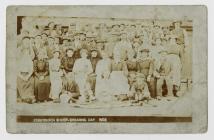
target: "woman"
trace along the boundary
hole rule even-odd
[[[53,53],[55,49],[54,46],[54,38],[52,37],[48,37],[48,46],[46,46],[47,48],[47,55],[49,59],[52,59],[53,57]]]
[[[76,94],[72,94],[76,97],[77,97],[80,95],[74,92],[78,91],[76,90],[77,86],[74,79],[74,75],[73,68],[75,60],[74,56],[74,52],[72,48],[68,48],[66,51],[66,55],[62,58],[61,65],[61,69],[62,67],[64,76],[63,78],[63,92],[69,92],[74,93]]]
[[[126,95],[129,91],[128,79],[127,78],[128,73],[127,66],[125,62],[121,60],[121,53],[119,52],[114,52],[114,58],[111,63],[111,67],[110,82],[111,87],[110,89],[112,93],[113,96],[114,94],[117,98],[119,95],[125,94]]]
[[[46,58],[48,58],[46,57],[48,56],[40,54],[42,55],[38,55],[38,59],[34,60],[34,66],[35,82],[35,92],[36,98],[38,102],[42,102],[46,101],[45,102],[49,100],[50,88],[49,70],[48,62]]]
[[[45,46],[43,41],[41,35],[37,35],[35,38],[35,42],[34,51],[36,55],[36,58],[38,58],[39,54],[41,56],[42,55],[46,57],[47,59],[48,57],[48,55],[46,46]]]
[[[33,60],[32,62],[33,56],[33,51],[30,47],[30,40],[28,37],[24,37],[22,40],[21,46],[18,49],[18,53],[19,51],[18,57],[19,57],[17,61],[18,68],[17,79],[17,88],[18,94],[23,102],[29,103],[33,103],[35,102],[34,89],[34,80],[32,76],[33,72]]]
[[[51,22],[48,23],[49,30],[48,31],[48,35],[53,37],[57,34],[55,34],[54,26],[55,28],[55,23],[51,21]]]
[[[51,87],[50,98],[53,99],[54,102],[58,102],[59,100],[59,95],[62,91],[62,80],[61,78],[63,74],[60,68],[61,68],[61,60],[59,58],[60,54],[59,50],[55,50],[53,53],[53,57],[50,61],[49,59],[49,67],[50,77]]]
[[[127,39],[127,35],[126,32],[122,32],[124,33],[121,33],[120,37],[120,41],[117,43],[116,44],[114,48],[113,52],[117,51],[121,53],[120,56],[121,54],[121,60],[125,61],[127,59],[127,55],[130,50],[132,50],[132,46],[128,38]]]
[[[173,34],[170,38],[170,43],[168,47],[168,57],[172,65],[172,71],[173,87],[173,92],[175,96],[177,96],[176,94],[180,86],[181,77],[181,73],[182,65],[181,61],[183,57],[183,47],[182,47],[176,43],[176,36],[173,36]]]
[[[179,45],[183,48],[188,47],[189,43],[189,40],[188,35],[186,30],[182,28],[181,27],[182,22],[180,21],[175,21],[173,24],[175,28],[171,31],[171,34],[177,36],[176,39],[176,43]]]
[[[152,45],[150,49],[150,53],[151,51],[150,56],[156,61],[158,61],[160,58],[160,54],[158,53],[164,49],[164,48],[161,43],[162,43],[161,40],[161,38],[157,38],[155,41],[155,45]]]
[[[96,68],[96,72],[95,70],[97,76],[96,79],[95,95],[98,100],[101,101],[110,101],[111,97],[109,95],[109,88],[110,90],[109,83],[110,70],[111,64],[111,60],[108,56],[107,52],[103,51],[101,53],[102,59],[98,61]]]

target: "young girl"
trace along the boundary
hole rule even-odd
[[[61,65],[61,62],[59,58],[60,54],[59,50],[55,50],[53,53],[53,57],[50,61],[49,59],[49,67],[50,77],[51,87],[50,98],[53,99],[53,102],[58,102],[59,100],[59,94],[61,93],[62,89],[62,80],[61,78],[63,74],[62,70],[60,69]]]
[[[128,94],[129,98],[133,98],[132,99],[134,98],[134,102],[138,102],[137,103],[141,101],[146,100],[148,101],[150,99],[150,95],[147,84],[145,80],[145,76],[143,74],[139,74],[138,72],[137,76],[136,81],[132,84],[130,93]]]

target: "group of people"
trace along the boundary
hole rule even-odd
[[[22,27],[21,32],[17,37],[17,97],[21,102],[30,103],[47,102],[51,101],[55,103],[85,103],[97,101],[106,102],[110,102],[114,100],[123,101],[131,100],[134,104],[145,100],[148,101],[152,99],[161,100],[163,97],[169,99],[178,97],[176,93],[180,90],[182,63],[182,59],[186,45],[187,33],[185,29],[181,28],[181,21],[172,23],[172,29],[168,26],[162,26],[153,24],[149,26],[141,26],[133,24],[128,25],[124,23],[109,26],[105,23],[101,23],[96,26],[89,24],[84,25],[83,28],[76,30],[77,23],[72,23],[66,28],[60,24],[50,22],[43,28],[38,25],[35,26],[35,30],[28,31]]]

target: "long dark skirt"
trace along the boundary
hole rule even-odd
[[[25,81],[19,77],[17,77],[17,88],[18,94],[21,99],[35,99],[34,92],[34,78],[32,77],[30,77],[28,81]]]
[[[50,84],[51,86],[49,76],[46,76],[43,80],[39,80],[38,77],[35,77],[35,94],[37,101],[44,101],[49,99],[50,89]]]

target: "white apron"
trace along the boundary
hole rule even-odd
[[[56,99],[59,98],[59,95],[62,90],[62,81],[61,77],[62,73],[60,72],[50,72],[50,78],[51,86],[51,90],[50,94],[51,92],[50,96],[52,99]]]
[[[105,60],[101,60],[97,63],[96,72],[97,75],[96,80],[95,94],[96,98],[100,101],[109,101],[111,99],[110,96],[109,91],[110,87],[109,85],[110,83],[108,75],[109,75],[110,71],[109,69],[111,61],[112,60],[109,59]]]
[[[49,62],[50,78],[51,85],[50,98],[55,99],[59,98],[59,94],[61,93],[62,89],[62,81],[61,77],[62,75],[62,71],[58,71],[60,68],[60,59],[51,59]]]
[[[123,71],[112,71],[112,72],[110,76],[110,87],[112,87],[108,90],[110,90],[112,95],[114,95],[127,94],[129,91],[129,86],[127,77],[125,76]]]

